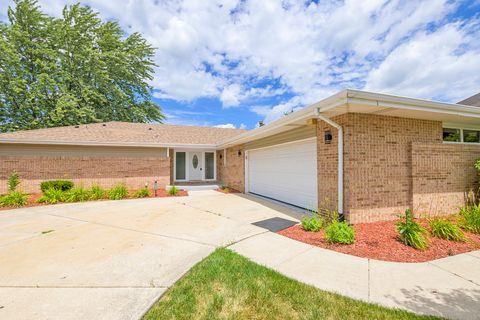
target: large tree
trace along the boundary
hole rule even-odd
[[[9,24],[0,23],[0,132],[106,121],[150,122],[161,122],[164,118],[161,108],[152,101],[151,93],[153,88],[147,82],[152,79],[154,50],[139,33],[134,33],[126,37],[117,22],[102,22],[97,13],[90,8],[77,5],[65,7],[61,18],[50,17],[41,12],[36,0],[15,0],[15,6],[8,9]]]

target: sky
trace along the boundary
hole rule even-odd
[[[376,0],[360,1],[319,0],[315,1],[235,0],[125,0],[121,1],[83,0],[82,4],[92,7],[104,20],[117,20],[126,33],[139,32],[157,49],[154,59],[157,65],[152,83],[154,99],[162,108],[167,117],[166,123],[253,129],[261,121],[268,123],[288,113],[318,101],[346,88],[365,90],[449,102],[457,102],[480,91],[480,0],[465,1],[439,0],[417,1]],[[79,2],[67,0],[38,0],[42,10],[51,16],[60,16],[63,6]],[[7,6],[14,3],[9,0],[0,0],[0,20],[6,21]]]

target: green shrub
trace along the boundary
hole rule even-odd
[[[48,189],[44,191],[43,196],[38,199],[37,202],[41,203],[54,204],[61,202],[63,202],[65,197],[65,193],[64,191],[53,188],[52,189]]]
[[[128,191],[125,185],[123,184],[118,184],[108,191],[108,198],[111,200],[118,200],[123,199],[128,197]]]
[[[480,173],[480,159],[477,159],[474,165],[475,169]]]
[[[220,189],[226,193],[230,193],[231,191],[231,189],[227,186],[221,186]]]
[[[355,234],[354,230],[352,226],[345,222],[341,222],[337,220],[328,225],[325,230],[325,238],[329,243],[348,244],[353,244],[355,240]]]
[[[462,241],[466,239],[460,227],[454,224],[450,221],[446,219],[436,218],[429,221],[430,226],[432,235],[439,238],[456,241]]]
[[[8,192],[14,192],[19,184],[20,184],[20,180],[19,176],[17,172],[13,171],[8,178],[7,187],[8,185]]]
[[[303,229],[306,231],[313,232],[317,232],[322,228],[323,224],[323,220],[317,217],[303,217],[301,220],[301,224]]]
[[[102,188],[100,186],[96,185],[97,186],[92,186],[92,187],[89,192],[89,200],[97,200],[102,199],[106,197],[106,191]]]
[[[66,180],[50,180],[48,181],[43,181],[40,185],[40,186],[42,193],[44,193],[48,190],[50,189],[54,189],[62,191],[67,191],[73,188],[74,185],[72,181]]]
[[[63,200],[66,202],[81,202],[89,200],[91,196],[90,192],[83,188],[79,187],[77,188],[73,188],[69,190],[64,192]]]
[[[425,235],[426,231],[425,229],[421,227],[418,223],[413,220],[413,215],[410,209],[407,209],[403,217],[401,217],[405,219],[396,223],[396,228],[399,233],[401,241],[405,244],[419,250],[426,250],[428,247],[428,241]]]
[[[168,190],[168,195],[172,196],[176,196],[179,192],[179,189],[177,187],[173,186]]]
[[[460,214],[460,226],[464,229],[473,232],[473,233],[480,234],[480,204],[469,206],[468,206],[461,209]]]
[[[1,206],[12,207],[20,207],[26,205],[28,196],[27,194],[17,191],[12,191],[7,194],[1,197],[0,198],[0,204]]]
[[[148,197],[150,196],[150,192],[147,186],[136,191],[133,195],[134,198],[143,198]]]

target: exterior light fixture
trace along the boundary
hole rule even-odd
[[[333,139],[333,137],[331,131],[327,130],[329,131],[325,131],[324,136],[324,140],[325,144],[331,144],[331,143]]]

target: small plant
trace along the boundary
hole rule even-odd
[[[89,191],[89,200],[97,200],[102,199],[106,197],[106,191],[102,188],[100,186],[96,185],[97,186],[92,186],[92,187]]]
[[[89,200],[91,197],[91,195],[89,191],[83,188],[79,187],[80,188],[73,188],[65,192],[63,198],[65,202],[81,202]]]
[[[472,232],[478,234],[480,234],[480,204],[476,204],[478,205],[473,205],[462,208],[460,212],[460,226],[464,229]]]
[[[44,193],[48,190],[50,189],[54,189],[62,191],[67,191],[73,188],[74,185],[72,181],[66,180],[50,180],[48,181],[43,181],[40,185],[40,186],[42,193]]]
[[[220,188],[223,192],[228,193],[232,192],[231,191],[231,189],[227,186],[221,186]]]
[[[480,175],[480,159],[477,159],[474,165],[475,169],[479,172]]]
[[[396,227],[398,232],[400,236],[400,240],[405,244],[419,250],[426,250],[428,247],[428,241],[425,235],[426,231],[425,229],[421,227],[418,223],[413,220],[413,215],[410,209],[407,209],[402,217],[404,220],[396,223]]]
[[[110,200],[118,200],[123,199],[128,197],[128,191],[125,185],[123,184],[118,184],[108,191],[108,196]]]
[[[436,237],[448,240],[459,241],[464,241],[465,237],[460,227],[454,224],[450,220],[440,218],[436,218],[429,221],[430,226],[432,235]]]
[[[51,188],[53,189],[47,189],[47,190],[43,192],[43,196],[38,199],[37,202],[41,203],[54,204],[65,201],[64,200],[65,194],[66,193],[61,190],[57,190],[59,189]]]
[[[148,197],[150,196],[150,192],[147,186],[136,191],[133,195],[134,198],[143,198]]]
[[[20,179],[18,173],[14,171],[13,171],[8,178],[7,187],[8,185],[8,192],[14,192],[20,183]]]
[[[313,232],[317,232],[322,228],[323,224],[323,220],[317,217],[304,217],[301,219],[301,223],[302,227],[305,231]]]
[[[173,196],[174,196],[178,195],[179,191],[179,190],[176,186],[172,186],[168,191],[168,195]]]
[[[1,197],[0,198],[0,204],[1,206],[10,207],[19,207],[23,206],[27,204],[27,201],[28,195],[18,191],[12,191],[7,194]]]
[[[325,238],[329,243],[348,244],[353,244],[355,240],[355,233],[353,227],[346,222],[341,222],[337,220],[328,225],[325,230]]]

